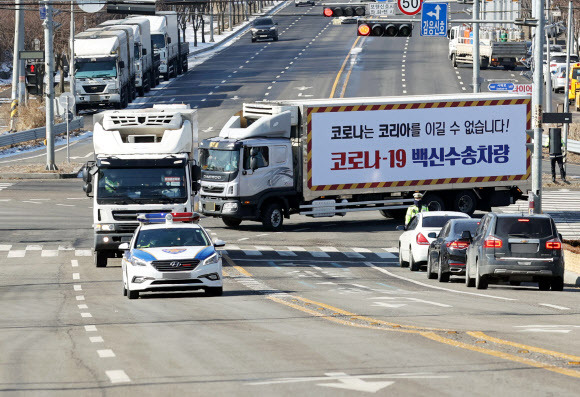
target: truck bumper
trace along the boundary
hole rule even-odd
[[[76,100],[77,104],[106,105],[112,103],[118,103],[122,100],[120,94],[101,94],[97,95],[93,94],[89,95],[90,94],[77,94]]]
[[[167,64],[162,64],[164,63],[160,64],[159,69],[160,73],[164,74],[168,72],[168,69]]]
[[[135,79],[135,86],[138,87],[142,87],[143,83],[142,78],[141,76],[136,76]]]
[[[256,206],[251,204],[249,205],[244,205],[238,200],[232,199],[208,198],[200,197],[200,204],[202,213],[207,216],[220,217],[225,216],[240,219],[257,219],[257,213]]]

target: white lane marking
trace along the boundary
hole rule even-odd
[[[452,307],[451,305],[443,304],[431,301],[424,300],[416,298],[410,298],[410,297],[406,299],[408,299],[413,301],[420,302],[437,306],[444,307]]]
[[[58,256],[59,251],[57,250],[42,250],[41,252],[41,256],[44,257],[54,257]]]
[[[250,239],[248,238],[241,238],[236,241],[244,241]]]
[[[85,299],[84,295],[77,295],[76,298],[77,301],[84,301]]]
[[[350,248],[354,251],[358,253],[371,253],[371,250],[364,248]]]
[[[82,286],[80,285],[74,285],[74,287],[73,287],[75,291],[80,291],[82,290]]]
[[[81,256],[85,257],[88,256],[92,256],[92,250],[75,250],[75,256]]]
[[[535,328],[527,328],[529,329],[525,329],[518,331],[521,332],[527,332],[546,333],[570,333],[571,331],[572,330],[560,329],[553,329]]]
[[[296,246],[287,246],[288,250],[292,251],[305,252],[306,250],[305,248]]]
[[[11,250],[12,245],[0,245],[0,251],[10,251],[10,248]]]
[[[85,304],[81,304],[77,305],[79,309],[88,309],[88,306]]]
[[[273,251],[274,249],[272,247],[266,246],[255,246],[256,250],[263,251]]]
[[[107,358],[116,357],[115,353],[110,349],[104,349],[102,350],[97,350],[97,354],[98,354],[100,358]]]
[[[84,327],[86,332],[96,332],[97,330],[96,326],[94,325],[87,325],[85,326]]]
[[[110,371],[106,371],[106,375],[110,378],[111,383],[118,383],[131,382],[130,378],[127,375],[123,370],[108,370]]]
[[[32,201],[48,201],[51,199],[45,198],[41,198],[37,199],[29,199]]]
[[[42,245],[27,245],[25,249],[28,251],[36,250],[41,251],[42,249]]]
[[[73,207],[76,205],[66,204],[56,204],[56,206],[62,206],[69,207]]]
[[[478,296],[489,298],[504,300],[509,301],[517,301],[517,299],[489,295],[457,290],[436,286],[424,283],[411,279],[401,276],[394,274],[387,270],[379,267],[369,262],[363,262],[367,266],[373,268],[381,272],[390,276],[404,280],[415,284],[434,289],[444,290],[445,291],[463,294]]]
[[[326,252],[339,252],[339,250],[337,248],[333,247],[318,247],[321,251]]]
[[[268,233],[261,233],[263,234],[256,235],[256,237],[267,236],[270,234]]]
[[[25,250],[10,250],[12,251],[8,251],[8,253],[7,257],[10,258],[16,258],[20,257],[20,258],[25,256],[26,252]]]
[[[103,343],[104,341],[102,337],[100,336],[96,336],[92,337],[89,337],[90,342],[95,343]]]
[[[71,260],[71,263],[72,267],[78,267],[79,265],[78,260]]]
[[[41,202],[29,201],[21,201],[24,203],[29,203],[38,204],[42,204]]]
[[[80,273],[73,273],[72,278],[75,280],[79,280],[80,278]]]
[[[540,305],[556,309],[561,310],[570,310],[570,308],[556,305],[544,303],[539,303],[539,305]]]
[[[81,313],[81,317],[86,318],[92,318],[92,314],[91,313],[83,312]]]

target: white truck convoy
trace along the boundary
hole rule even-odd
[[[199,179],[197,112],[184,105],[155,105],[151,108],[128,110],[110,110],[94,115],[93,141],[95,160],[87,162],[83,170],[84,190],[89,197],[93,196],[94,236],[94,260],[97,267],[106,267],[108,258],[120,257],[119,244],[129,242],[138,224],[137,215],[144,213],[175,212],[192,212]]]
[[[189,43],[180,41],[177,22],[177,12],[167,11],[155,16],[137,16],[119,20],[106,21],[96,28],[92,28],[75,36],[75,55],[74,70],[76,81],[74,93],[78,110],[106,108],[111,107],[119,109],[123,108],[138,95],[143,95],[158,83],[161,74],[167,80],[188,70],[187,59],[189,52]]]
[[[261,221],[267,230],[280,230],[284,219],[296,213],[314,217],[334,216],[356,211],[379,211],[385,216],[400,216],[407,206],[414,191],[426,192],[425,200],[432,210],[452,209],[470,213],[477,209],[485,210],[512,203],[530,188],[530,152],[527,147],[530,111],[530,99],[524,96],[477,94],[455,95],[268,101],[244,104],[242,113],[231,118],[225,125],[218,136],[200,141],[201,190],[200,203],[203,215],[221,218],[227,226],[236,227],[244,220]]]

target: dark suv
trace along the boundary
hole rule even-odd
[[[273,39],[273,41],[278,41],[278,28],[276,23],[271,18],[267,17],[257,18],[257,19],[253,21],[251,29],[251,38],[252,42],[256,42],[256,40],[261,39]]]
[[[486,289],[489,282],[506,281],[513,285],[518,285],[522,282],[537,282],[541,291],[551,289],[557,291],[563,290],[564,265],[561,236],[557,231],[555,223],[549,215],[525,215],[488,213],[483,217],[467,250],[466,286],[475,286],[479,289]],[[470,232],[465,232],[464,238],[471,239]]]

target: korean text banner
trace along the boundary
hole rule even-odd
[[[309,187],[314,189],[334,185],[387,183],[405,181],[438,180],[449,178],[492,177],[516,177],[520,179],[527,174],[528,162],[526,145],[526,129],[528,121],[528,101],[497,101],[492,105],[484,101],[471,103],[466,106],[442,107],[438,103],[423,104],[424,108],[388,105],[378,110],[370,110],[360,106],[356,110],[320,108],[311,108],[309,123],[308,165]]]

